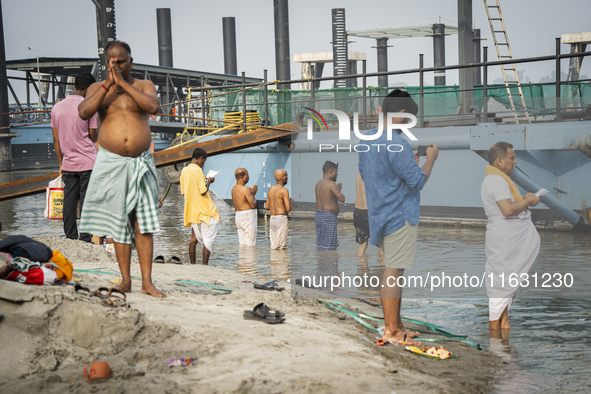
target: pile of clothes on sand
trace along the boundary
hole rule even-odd
[[[25,284],[40,285],[54,285],[61,281],[65,283],[73,284],[72,276],[74,269],[72,263],[68,260],[57,250],[52,251],[48,246],[23,235],[14,235],[0,241],[0,279],[13,281]]]

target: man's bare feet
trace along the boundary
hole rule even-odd
[[[407,328],[403,325],[401,325],[400,327],[399,325],[399,330],[404,333],[406,333],[407,337],[414,338],[418,337],[420,334],[419,332],[413,331]]]
[[[152,283],[148,283],[148,284],[143,283],[142,285],[141,292],[158,298],[166,298],[165,294],[158,290]]]
[[[501,319],[493,321],[489,321],[489,330],[498,330],[509,331],[511,328],[508,317],[507,315],[501,315]]]
[[[122,279],[122,282],[117,286],[115,288],[125,293],[131,293],[132,291],[132,284],[131,280],[127,281],[123,281]]]
[[[381,339],[385,342],[392,342],[396,344],[415,346],[421,345],[421,343],[410,338],[409,339],[409,334],[401,330],[396,330],[398,331],[392,332],[386,331]]]

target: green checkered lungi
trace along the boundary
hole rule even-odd
[[[151,151],[146,151],[137,157],[123,157],[100,148],[87,190],[81,215],[79,231],[101,236],[111,236],[115,242],[135,245],[135,231],[132,219],[137,219],[139,230],[142,234],[159,231],[158,202],[159,197],[157,175],[153,157]]]

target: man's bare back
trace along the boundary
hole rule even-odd
[[[280,169],[275,171],[275,178],[277,183],[270,188],[268,194],[268,198],[265,205],[265,208],[270,210],[270,215],[287,215],[287,213],[291,211],[291,203],[292,201],[289,196],[289,191],[284,186],[287,182],[288,179],[286,170]]]
[[[256,208],[256,200],[252,192],[254,190],[247,186],[236,184],[232,189],[231,193],[235,209],[238,211],[248,210]]]
[[[272,186],[269,190],[268,195],[268,205],[271,215],[287,215],[287,213],[291,211],[291,206],[288,189],[281,185],[277,184]]]
[[[255,209],[257,204],[255,195],[258,190],[258,186],[255,184],[252,188],[245,185],[249,182],[249,176],[248,171],[244,168],[238,168],[235,172],[237,183],[232,189],[231,193],[235,210],[240,211]]]
[[[100,120],[99,145],[110,152],[123,156],[136,157],[150,148],[151,138],[150,128],[148,122],[148,115],[157,113],[160,108],[156,90],[152,81],[133,79],[130,75],[132,60],[122,46],[114,46],[108,50],[107,60],[110,71],[106,80],[94,84],[89,87],[86,100],[79,107],[79,115],[84,119],[91,116],[98,110]]]
[[[342,187],[342,183],[337,184],[335,181],[336,179],[336,171],[333,175],[335,176],[325,173],[323,178],[319,181],[317,183],[315,187],[316,201],[316,210],[331,212],[337,217],[340,211],[338,202],[344,202],[345,198],[341,191]]]

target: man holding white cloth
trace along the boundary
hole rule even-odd
[[[539,252],[540,246],[540,237],[531,219],[531,212],[527,209],[537,205],[540,200],[534,193],[528,193],[522,197],[517,187],[508,175],[513,173],[516,162],[512,144],[500,142],[492,146],[488,153],[489,164],[486,168],[486,174],[481,189],[481,196],[485,212],[489,220],[487,227],[485,243],[487,260],[485,268],[487,280],[487,293],[489,297],[489,330],[507,330],[511,328],[509,323],[508,312],[510,308],[518,286],[510,286],[509,277],[515,278],[521,283],[521,274],[527,274],[534,262]]]

